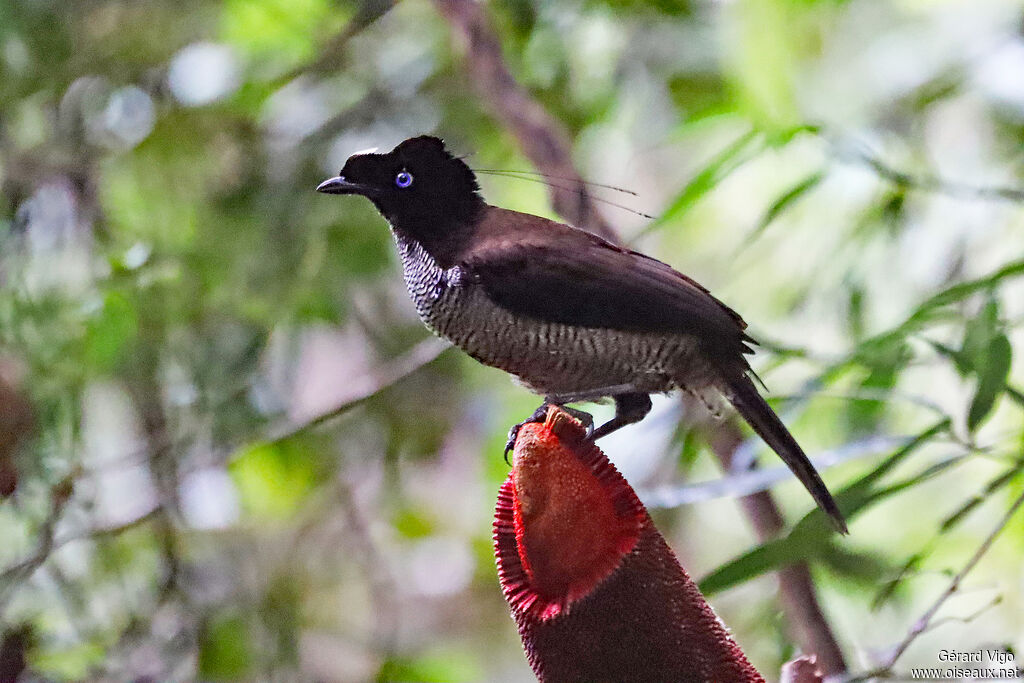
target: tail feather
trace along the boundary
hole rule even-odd
[[[757,390],[750,378],[744,374],[728,381],[725,392],[731,403],[759,436],[775,451],[805,487],[817,504],[830,518],[841,533],[848,533],[845,520],[835,501],[809,459],[785,426]]]

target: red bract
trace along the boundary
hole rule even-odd
[[[495,549],[501,586],[517,624],[530,665],[541,681],[713,681],[717,683],[763,681],[680,565],[630,486],[597,447],[585,441],[583,428],[565,412],[552,407],[545,422],[523,426],[516,441],[513,469],[499,492],[494,528]]]

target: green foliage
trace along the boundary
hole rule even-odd
[[[201,633],[199,656],[199,675],[205,679],[217,681],[235,680],[245,677],[251,666],[253,654],[247,624],[241,616],[233,615],[224,615],[205,625]]]
[[[481,676],[480,668],[473,655],[469,653],[450,650],[425,653],[417,657],[388,660],[382,667],[377,676],[379,682],[411,683],[454,683],[480,680]]]
[[[84,680],[88,675],[89,671],[102,662],[106,654],[106,648],[101,643],[82,643],[71,647],[53,650],[33,655],[30,660],[31,666],[43,673],[61,680]]]
[[[256,59],[272,60],[279,63],[295,63],[314,57],[315,38],[330,35],[331,31],[344,24],[346,17],[330,0],[229,0],[223,4],[222,33],[224,39]]]
[[[775,199],[765,212],[755,229],[748,238],[747,245],[756,240],[775,219],[790,209],[792,205],[817,186],[825,179],[826,175],[824,171],[818,171],[806,177],[782,193],[779,197]]]
[[[701,580],[698,585],[705,594],[713,594],[773,570],[801,561],[810,561],[845,552],[838,549],[829,522],[819,509],[815,509],[800,520],[785,538],[768,541],[716,569]],[[917,449],[927,444],[937,435],[948,429],[948,422],[944,420],[934,425],[917,436],[912,441],[895,452],[867,474],[833,494],[847,520],[851,522],[870,507],[931,477],[957,462],[949,460],[923,470],[911,477],[888,486],[879,486],[878,482]],[[842,562],[832,562],[833,568],[844,569]],[[863,565],[859,562],[852,565],[858,569]]]
[[[117,290],[110,290],[106,295],[101,309],[87,321],[84,343],[84,360],[88,366],[100,373],[109,372],[125,359],[125,355],[138,334],[138,315],[132,300]]]
[[[0,573],[42,552],[41,566],[0,582],[0,622],[30,625],[32,673],[55,680],[483,680],[509,678],[508,658],[528,676],[494,578],[490,522],[507,429],[536,409],[538,398],[454,351],[389,381],[394,364],[427,335],[406,298],[388,225],[366,201],[319,196],[311,190],[353,151],[420,133],[439,133],[477,168],[530,169],[525,146],[494,114],[508,101],[470,87],[469,67],[479,66],[433,2],[309,0],[16,1],[0,3],[0,380],[33,406],[34,432],[12,446],[0,404],[0,447],[13,449],[19,490],[0,506]],[[1023,486],[1024,400],[1019,359],[1022,277],[1018,157],[1024,137],[1019,99],[1005,96],[992,63],[1021,18],[979,2],[965,23],[955,3],[905,4],[867,0],[743,0],[726,4],[662,0],[588,0],[576,3],[484,2],[510,73],[562,126],[584,178],[637,190],[627,203],[660,218],[649,223],[610,209],[605,215],[623,237],[693,276],[745,317],[762,345],[750,362],[778,396],[784,419],[811,455],[905,433],[913,437],[886,457],[859,456],[822,473],[853,524],[850,538],[838,538],[816,510],[767,543],[752,543],[744,526],[709,503],[657,511],[658,522],[711,594],[742,585],[797,560],[809,561],[841,640],[884,650],[897,636],[877,633],[875,607],[908,624],[935,585],[915,579],[961,565],[963,550]],[[636,467],[638,488],[713,475],[706,434],[687,417],[660,430],[656,417],[623,432],[622,470]],[[714,605],[770,673],[799,647],[767,590],[737,611],[726,596]],[[551,215],[545,186],[490,176],[483,185],[491,203]],[[170,78],[184,49],[210,43],[230,59],[188,71],[185,85],[211,88],[208,100],[189,101]],[[1020,588],[1001,579],[1019,564],[1020,532],[989,567],[1011,618],[1020,611]],[[53,518],[54,483],[74,480],[69,505]],[[809,508],[806,496],[776,495],[785,513]],[[439,560],[420,551],[447,544],[461,549]],[[946,625],[965,644],[974,634]]]
[[[657,221],[648,226],[645,230],[652,230],[664,224],[681,219],[705,194],[711,190],[733,171],[758,152],[761,146],[757,144],[758,133],[752,130],[744,134],[713,157],[677,194]]]
[[[243,448],[231,461],[229,469],[238,491],[243,508],[257,520],[267,521],[284,520],[293,516],[301,509],[311,492],[324,482],[329,473],[329,469],[314,445],[299,437],[279,441],[254,443]]]

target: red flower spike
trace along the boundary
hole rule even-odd
[[[518,626],[530,664],[540,681],[681,681],[725,683],[763,681],[679,564],[630,486],[594,444],[585,443],[583,427],[563,410],[551,408],[544,423],[523,425],[516,440],[512,472],[499,491],[494,528],[495,549],[501,586]]]

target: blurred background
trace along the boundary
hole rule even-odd
[[[637,196],[592,187],[591,194],[656,217],[596,204],[617,237],[693,276],[746,318],[763,346],[753,361],[779,410],[849,511],[851,536],[829,537],[805,493],[756,439],[739,443],[733,423],[671,396],[657,401],[655,414],[602,443],[651,508],[658,525],[755,664],[770,678],[810,641],[833,640],[830,670],[900,676],[914,666],[938,666],[939,649],[1024,648],[1024,515],[1003,519],[1024,488],[1024,368],[1011,359],[1024,345],[1024,8],[1020,2],[829,0],[574,0],[563,3],[293,0],[8,0],[0,5],[0,665],[28,680],[533,681],[498,587],[491,549],[491,523],[507,427],[531,414],[539,399],[429,337],[407,297],[386,224],[364,199],[319,196],[312,190],[353,152],[433,132],[476,167],[545,172],[482,66],[499,57],[584,179],[630,188]],[[483,175],[483,191],[490,203],[558,218],[544,183]],[[892,667],[894,651],[960,570],[974,568]],[[501,53],[477,53],[458,18],[482,15]],[[775,569],[800,561],[804,578],[780,593]],[[974,567],[971,555],[997,530],[1003,531]],[[758,509],[737,497],[771,487]]]

